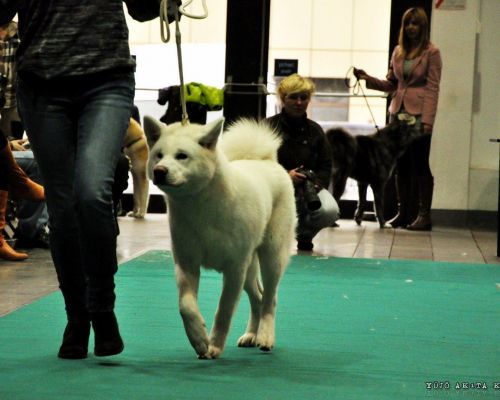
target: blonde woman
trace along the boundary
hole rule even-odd
[[[355,69],[354,73],[357,78],[366,80],[367,88],[378,90],[391,93],[392,98],[389,109],[390,116],[393,120],[398,113],[406,113],[417,117],[417,129],[421,129],[426,134],[415,140],[406,152],[398,161],[396,173],[396,179],[398,198],[398,214],[389,222],[394,228],[401,227],[411,230],[432,230],[432,225],[430,213],[433,193],[434,180],[429,165],[429,158],[432,132],[437,109],[442,63],[439,49],[429,41],[429,25],[427,16],[423,8],[415,7],[407,10],[403,15],[399,36],[399,43],[392,54],[389,71],[385,80],[378,79],[369,75],[361,69]],[[418,190],[419,210],[417,218],[413,222],[409,220],[409,208],[411,184],[415,179]]]
[[[278,88],[278,95],[282,105],[282,112],[267,119],[268,123],[280,134],[283,141],[282,145],[278,151],[278,161],[288,172],[294,184],[295,190],[298,217],[297,238],[299,250],[310,251],[314,248],[312,240],[321,229],[331,226],[338,219],[339,209],[337,204],[327,189],[330,183],[332,162],[331,150],[321,126],[307,117],[307,108],[315,89],[314,82],[297,74],[293,74],[283,79]],[[315,191],[318,198],[314,201]]]

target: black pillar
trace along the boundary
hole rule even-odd
[[[266,97],[265,90],[267,84],[269,34],[270,0],[227,0],[226,52],[224,116],[229,122],[241,117],[251,117],[260,119],[265,117],[266,109]]]

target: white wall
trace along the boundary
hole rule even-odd
[[[500,68],[498,45],[500,41],[500,0],[467,0],[465,10],[433,10],[431,39],[442,50],[443,68],[440,98],[431,151],[431,164],[436,181],[433,208],[463,210],[493,210],[497,209],[499,144],[490,143],[488,139],[500,137],[499,120],[500,108],[498,72]],[[391,0],[271,0],[269,77],[272,78],[275,58],[299,58],[299,74],[315,77],[344,77],[351,65],[364,68],[371,74],[383,77],[387,71],[390,12]],[[223,87],[224,71],[226,2],[221,0],[207,0],[210,16],[205,20],[181,19],[185,76],[185,82],[197,81],[219,87]],[[129,20],[132,51],[138,55],[137,87],[158,88],[178,83],[175,46],[160,44],[159,24],[158,20],[142,24]],[[350,121],[360,123],[373,123],[362,97],[350,101]],[[385,121],[385,100],[370,98],[376,121],[380,126]],[[155,100],[157,92],[138,92],[139,101]],[[196,0],[197,7],[202,1]]]
[[[500,2],[496,0],[467,1],[465,10],[434,10],[432,21],[432,39],[441,49],[443,61],[443,68],[440,99],[432,145],[431,162],[436,181],[435,200],[432,208],[443,209],[476,210],[497,210],[499,145],[490,143],[488,139],[500,137],[499,122],[499,84],[498,72],[500,68],[498,46],[500,39]]]
[[[304,76],[320,78],[345,78],[351,66],[362,68],[375,75],[385,76],[387,70],[390,15],[391,0],[310,0],[271,0],[271,7],[269,58],[269,82],[272,82],[275,59],[299,59],[298,73]],[[349,120],[353,122],[364,122],[372,124],[385,125],[385,98],[370,98],[369,103],[374,115],[374,122],[363,97],[350,99],[349,112]],[[365,90],[367,95],[381,95],[380,92]],[[270,91],[276,90],[270,86]]]
[[[500,56],[499,48],[500,38],[500,0],[482,0],[479,15],[480,26],[477,37],[476,58],[472,110],[471,151],[469,201],[468,209],[497,210],[499,145],[489,142],[489,138],[500,138],[500,90],[499,86]]]

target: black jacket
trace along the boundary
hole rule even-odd
[[[328,188],[331,179],[332,159],[331,149],[323,130],[320,125],[309,119],[305,115],[301,118],[291,118],[283,110],[281,113],[266,119],[273,129],[282,137],[283,143],[278,152],[278,162],[287,170],[291,170],[301,166],[314,172],[318,179],[320,185],[324,188]]]

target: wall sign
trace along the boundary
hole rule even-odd
[[[274,66],[274,76],[281,76],[285,77],[298,72],[298,59],[275,59]]]

